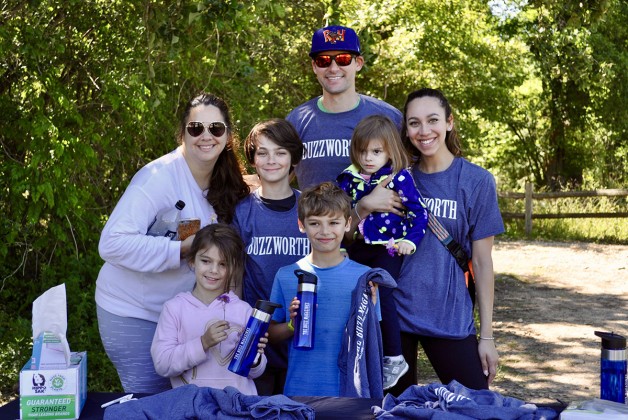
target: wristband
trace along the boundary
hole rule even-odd
[[[479,339],[482,340],[495,340],[494,337],[484,337],[480,336]]]
[[[288,329],[292,332],[294,332],[294,327],[292,317],[288,323],[287,322]]]

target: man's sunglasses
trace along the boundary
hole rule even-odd
[[[197,137],[201,135],[206,127],[209,133],[216,137],[220,137],[225,134],[227,127],[225,123],[221,122],[213,122],[205,123],[197,121],[192,121],[187,124],[186,128],[189,135],[193,137]]]
[[[335,61],[338,66],[343,67],[350,65],[353,60],[354,56],[355,55],[347,53],[338,54],[333,56],[331,55],[319,55],[314,58],[314,61],[317,67],[322,68],[326,68],[331,66],[332,61]]]

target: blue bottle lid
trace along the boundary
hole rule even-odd
[[[595,335],[602,338],[602,348],[604,349],[617,350],[621,350],[626,349],[626,338],[621,335],[610,332],[606,332],[594,331]]]
[[[276,308],[280,308],[283,306],[282,305],[272,302],[260,299],[259,301],[258,299],[255,305],[255,309],[256,309],[272,316]]]

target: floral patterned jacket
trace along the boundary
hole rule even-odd
[[[406,208],[405,216],[401,217],[393,213],[383,213],[375,212],[366,217],[361,230],[366,243],[377,244],[389,244],[391,239],[395,242],[403,241],[411,243],[415,248],[425,234],[428,216],[425,204],[421,195],[415,185],[410,170],[404,169],[394,175],[392,180],[386,187],[397,192]],[[392,172],[392,167],[388,164],[371,176],[369,181],[365,180],[354,165],[349,166],[337,178],[336,183],[352,198],[352,208],[363,197],[369,194],[377,185],[388,177]]]

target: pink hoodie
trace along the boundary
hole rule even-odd
[[[189,292],[183,292],[166,302],[161,313],[151,348],[151,353],[157,373],[170,378],[173,388],[191,383],[201,386],[223,389],[227,386],[233,386],[244,394],[258,395],[253,379],[258,377],[264,372],[267,361],[265,355],[261,358],[259,365],[251,369],[249,376],[246,378],[231,372],[227,368],[232,358],[241,335],[252,312],[251,306],[237,297],[233,292],[229,292],[227,300],[216,299],[207,306]],[[201,337],[210,325],[221,320],[229,321],[228,338],[205,352],[202,346]]]

